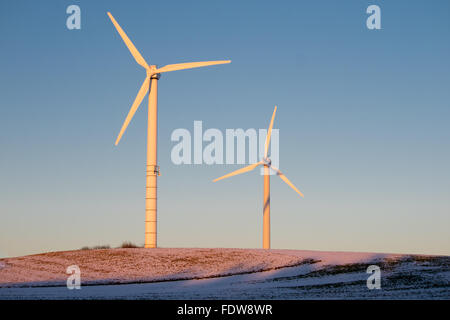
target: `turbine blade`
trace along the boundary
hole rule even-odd
[[[226,64],[231,62],[231,60],[224,60],[220,61],[214,61],[194,62],[186,63],[174,64],[170,64],[160,68],[155,71],[156,73],[160,73],[174,71],[186,69],[195,68],[214,65],[222,64]]]
[[[213,182],[215,182],[226,178],[244,173],[250,171],[254,169],[258,166],[262,164],[263,164],[262,160],[261,162],[256,163],[242,168],[232,172],[228,174],[218,178],[214,179]]]
[[[289,180],[279,169],[273,166],[270,167],[275,171],[276,171],[277,175],[287,184],[302,197],[304,197],[304,196]]]
[[[115,145],[117,145],[118,144],[128,125],[141,103],[143,99],[149,90],[150,77],[146,77],[133,103],[125,120],[118,136],[116,140]]]
[[[271,138],[271,136],[273,125],[274,120],[277,108],[277,106],[275,106],[271,120],[267,134],[265,144],[265,150],[264,157],[267,158],[268,154],[268,150]]]
[[[123,30],[111,14],[110,12],[107,12],[108,15],[118,32],[121,37],[136,61],[139,64],[145,68],[148,69],[149,67],[147,63],[131,41]]]

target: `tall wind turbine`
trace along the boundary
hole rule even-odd
[[[155,65],[148,65],[126,34],[111,14],[112,13],[106,12],[134,58],[138,64],[145,68],[146,72],[146,77],[131,107],[117,138],[115,145],[118,144],[127,127],[145,96],[149,91],[148,124],[147,160],[146,177],[145,228],[145,248],[157,248],[157,178],[160,174],[157,162],[157,92],[158,82],[161,73],[179,70],[229,63],[231,60],[197,62],[172,64],[159,68]]]
[[[214,182],[237,175],[254,170],[256,168],[261,165],[265,166],[264,167],[264,186],[263,209],[263,249],[270,249],[270,169],[274,170],[279,177],[303,198],[303,195],[288,179],[279,169],[275,167],[271,164],[271,160],[268,156],[268,152],[274,120],[277,108],[277,106],[275,106],[269,127],[267,134],[265,143],[265,147],[264,158],[259,162],[250,165],[232,172],[228,174],[218,178],[212,181]]]

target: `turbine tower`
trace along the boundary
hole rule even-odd
[[[275,106],[269,127],[266,138],[264,155],[263,159],[259,162],[250,165],[232,172],[228,174],[218,178],[212,181],[214,182],[237,175],[254,170],[257,166],[264,165],[264,183],[263,206],[263,249],[270,249],[270,169],[274,170],[279,177],[302,197],[303,195],[288,179],[280,170],[272,165],[269,157],[268,156],[268,150],[270,142],[274,119],[276,114],[277,106]]]
[[[161,73],[179,70],[229,63],[231,60],[197,62],[172,64],[159,68],[155,65],[148,65],[145,60],[136,48],[123,30],[111,14],[112,13],[106,12],[127,47],[138,64],[145,68],[146,72],[146,77],[132,105],[116,140],[115,145],[117,145],[138,108],[147,93],[149,93],[147,145],[146,189],[145,208],[145,248],[157,248],[157,178],[160,174],[157,162],[157,94],[158,82]]]

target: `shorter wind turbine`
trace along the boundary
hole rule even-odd
[[[237,175],[254,170],[257,166],[264,165],[264,187],[263,210],[263,249],[270,249],[270,169],[274,170],[279,177],[295,191],[302,197],[304,197],[302,193],[296,188],[280,170],[272,165],[270,158],[268,156],[268,150],[270,142],[274,119],[276,114],[277,106],[275,106],[269,127],[267,134],[265,143],[265,147],[264,158],[259,162],[250,165],[232,172],[228,174],[218,178],[212,181],[214,182]]]

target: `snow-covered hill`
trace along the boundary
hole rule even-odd
[[[407,298],[450,299],[450,257],[368,253],[288,250],[232,249],[213,249],[165,248],[153,249],[132,248],[124,249],[81,250],[47,253],[14,258],[0,259],[0,299],[44,299],[49,298],[66,299],[81,298],[104,299],[264,299],[328,299],[343,298],[362,299]],[[67,290],[66,285],[66,267],[76,265],[80,267],[82,290]],[[366,283],[370,274],[366,273],[368,265],[378,265],[381,270],[381,289],[368,290]]]

